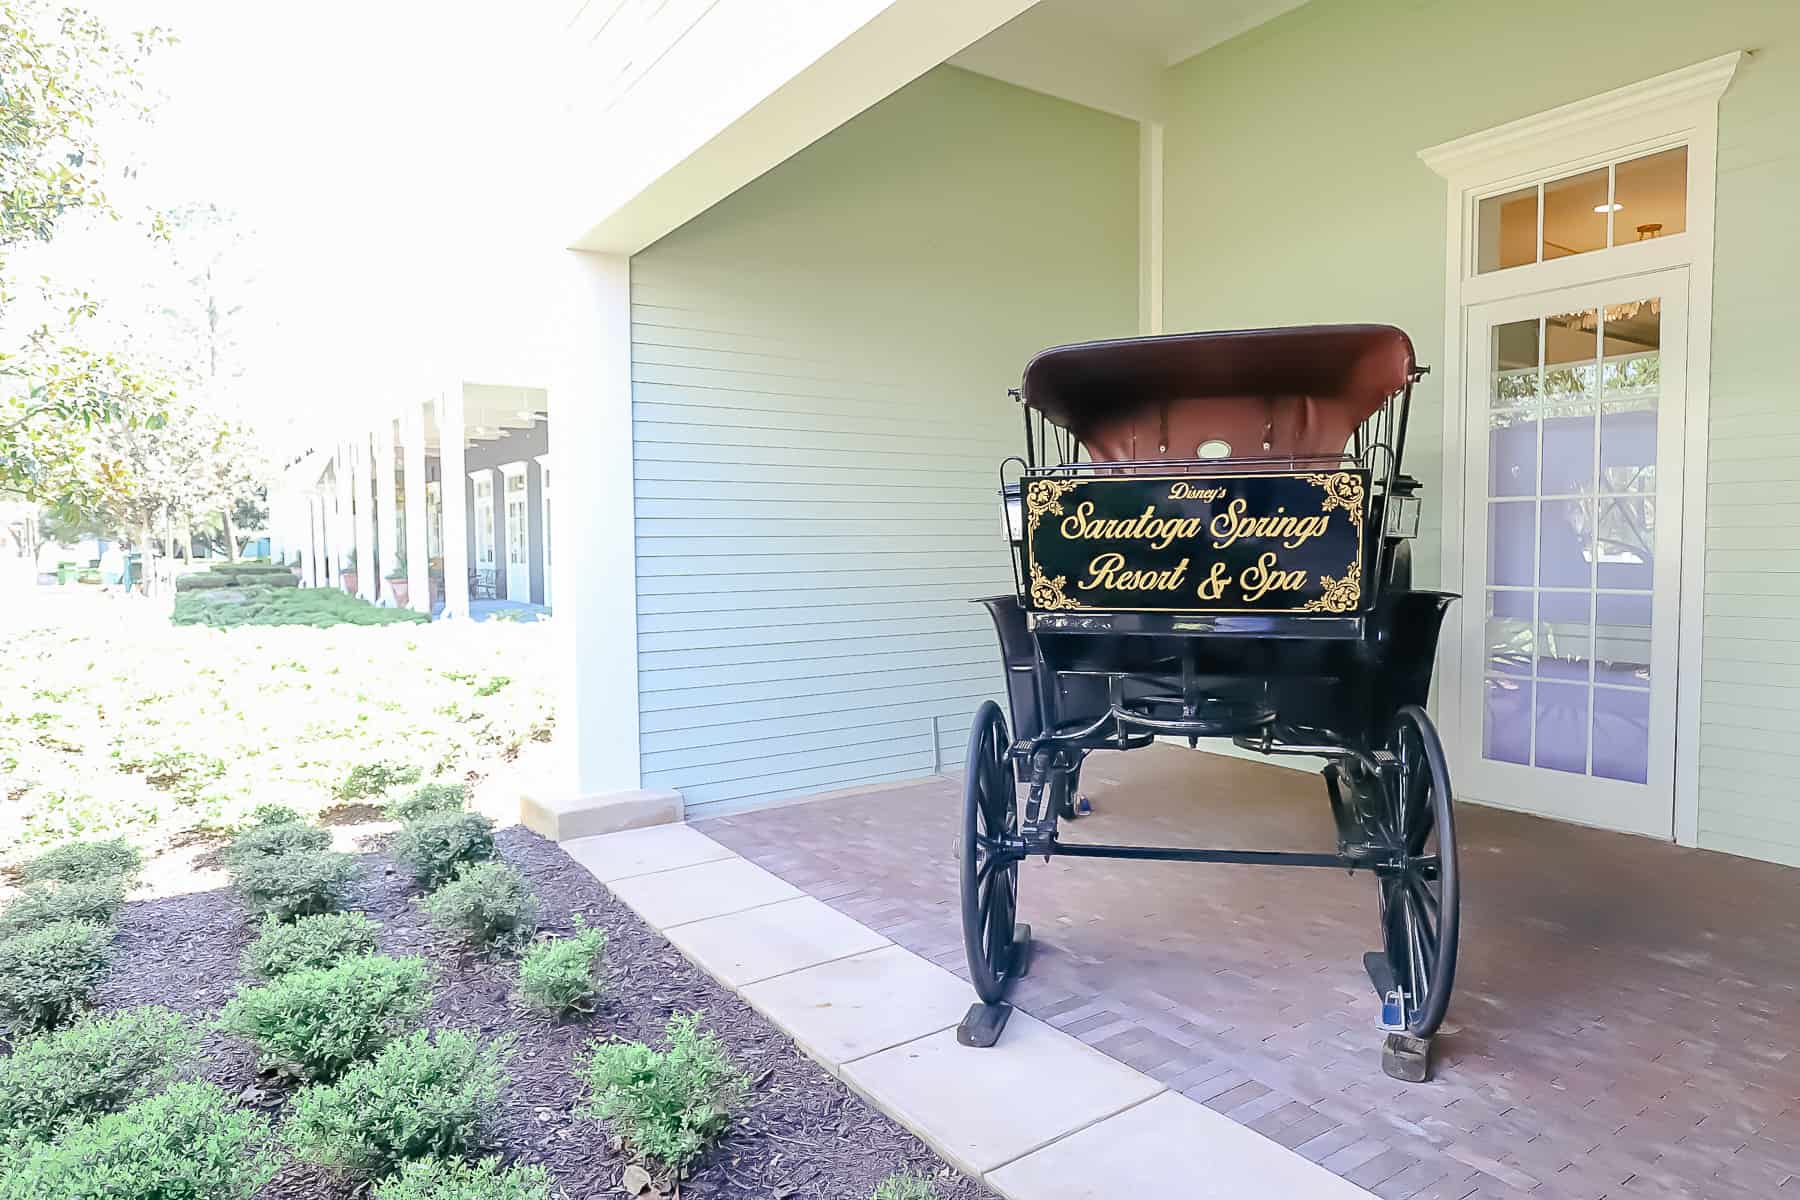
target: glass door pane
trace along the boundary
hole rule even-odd
[[[1645,783],[1650,753],[1654,574],[1657,519],[1655,491],[1662,346],[1661,297],[1499,323],[1488,329],[1486,557],[1481,751],[1483,758],[1572,774]]]

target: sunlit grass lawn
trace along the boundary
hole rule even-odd
[[[123,833],[153,852],[193,832],[232,829],[259,803],[286,804],[310,816],[348,799],[341,791],[354,767],[385,764],[440,781],[485,774],[534,740],[548,740],[553,718],[548,666],[552,632],[548,622],[214,629],[138,619],[128,604],[79,605],[55,627],[0,631],[0,866],[66,838]]]

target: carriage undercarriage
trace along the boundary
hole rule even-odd
[[[988,1046],[998,1039],[1010,1010],[1003,1002],[1011,982],[1029,971],[1030,928],[1017,920],[1018,867],[1026,858],[1051,856],[1369,871],[1376,879],[1381,948],[1364,954],[1363,965],[1384,1012],[1383,1069],[1397,1078],[1421,1082],[1429,1073],[1431,1040],[1444,1018],[1455,972],[1460,895],[1453,812],[1443,751],[1428,715],[1413,705],[1401,710],[1388,744],[1370,751],[1297,740],[1272,727],[1233,736],[1236,745],[1265,753],[1305,754],[1329,759],[1322,773],[1337,834],[1335,851],[1311,852],[1070,842],[1060,839],[1059,821],[1075,817],[1080,766],[1090,751],[1141,748],[1158,735],[1115,718],[1110,733],[1053,734],[1015,743],[1009,740],[1005,714],[990,700],[975,715],[968,750],[960,847],[965,946],[974,987],[980,998],[957,1031],[964,1045]]]
[[[1454,988],[1461,894],[1452,795],[1444,751],[1424,706],[1442,617],[1455,596],[1412,588],[1406,515],[1416,518],[1416,484],[1398,470],[1415,367],[1406,335],[1389,327],[1339,326],[1092,343],[1046,351],[1025,372],[1026,452],[1019,482],[1001,487],[1014,555],[1015,594],[984,600],[999,634],[1011,718],[992,700],[976,712],[968,745],[959,849],[962,923],[971,981],[979,999],[957,1031],[965,1045],[992,1046],[1004,1031],[1009,986],[1030,969],[1030,930],[1019,918],[1019,867],[1034,856],[1366,871],[1375,880],[1377,948],[1362,956],[1386,1035],[1381,1066],[1394,1077],[1422,1082]],[[1138,750],[1158,739],[1223,739],[1260,754],[1319,756],[1337,844],[1317,852],[1064,841],[1059,824],[1081,815],[1079,772],[1093,750]],[[1247,438],[1260,453],[1235,454]]]

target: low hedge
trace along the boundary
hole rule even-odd
[[[242,964],[247,973],[266,980],[273,980],[300,971],[327,968],[351,958],[374,954],[377,950],[377,924],[361,913],[330,913],[302,917],[291,923],[284,923],[274,916],[267,917],[259,936],[244,953]]]
[[[388,1044],[372,1061],[350,1068],[334,1085],[310,1087],[299,1093],[282,1137],[302,1160],[369,1175],[387,1175],[404,1163],[430,1157],[466,1155],[484,1145],[486,1129],[507,1080],[505,1062],[511,1051],[510,1038],[484,1046],[468,1034],[443,1029],[433,1034],[421,1030]]]
[[[420,901],[434,926],[475,946],[500,950],[515,950],[529,944],[537,929],[538,901],[521,873],[509,864],[495,860],[462,867],[455,879],[446,883]]]
[[[376,1186],[373,1192],[373,1200],[557,1200],[562,1196],[544,1167],[536,1165],[518,1165],[503,1168],[497,1156],[474,1164],[455,1159],[431,1158],[409,1163],[394,1176]]]
[[[27,883],[50,881],[77,882],[117,876],[128,878],[135,876],[142,866],[142,854],[123,837],[103,840],[68,842],[55,847],[24,864],[21,870],[22,880]]]
[[[211,1083],[178,1083],[161,1094],[135,1103],[122,1111],[73,1126],[54,1142],[36,1144],[7,1160],[0,1176],[0,1200],[250,1200],[275,1177],[281,1163],[267,1117],[235,1107],[221,1089]]]
[[[116,1111],[167,1086],[198,1055],[198,1035],[172,1010],[148,1005],[104,1017],[87,1017],[64,1030],[25,1038],[0,1063],[0,1146],[51,1138],[66,1124]]]
[[[124,905],[127,884],[121,876],[72,882],[48,882],[31,885],[0,913],[0,937],[61,921],[80,921],[95,925],[110,925]]]
[[[339,910],[359,869],[354,855],[328,850],[295,850],[285,853],[249,856],[227,861],[235,887],[253,909],[282,921]]]
[[[78,921],[64,921],[42,926],[0,939],[0,1026],[17,1034],[52,1029],[67,1023],[83,1008],[110,965],[112,928]]]
[[[244,1038],[256,1047],[262,1067],[288,1070],[310,1079],[331,1081],[411,1027],[429,1007],[431,974],[424,960],[418,956],[398,959],[377,955],[350,958],[331,967],[293,972],[261,987],[241,987],[219,1016],[218,1027],[224,1032]]]
[[[467,811],[449,811],[414,818],[405,824],[392,843],[391,854],[407,867],[417,883],[428,890],[437,887],[452,878],[465,865],[495,858],[494,822],[483,814]]]
[[[397,623],[427,623],[427,615],[407,609],[378,607],[335,588],[302,588],[295,585],[260,586],[239,590],[206,590],[177,592],[171,621],[177,625],[204,625],[217,628],[294,625],[323,628],[339,625],[381,625]]]

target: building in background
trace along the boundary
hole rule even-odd
[[[1463,798],[1800,865],[1800,759],[1783,749],[1800,728],[1800,598],[1791,501],[1800,497],[1797,370],[1780,334],[1800,311],[1780,265],[1799,257],[1800,7],[1659,0],[1632,9],[1325,0],[1228,3],[880,0],[814,6],[732,1],[580,8],[551,51],[568,81],[560,175],[538,184],[537,249],[507,261],[512,285],[477,295],[397,418],[398,467],[416,441],[441,497],[447,612],[464,613],[486,570],[509,596],[518,573],[568,637],[564,796],[605,825],[742,809],[811,793],[926,774],[957,764],[970,713],[1001,684],[985,616],[969,601],[1012,586],[995,527],[994,463],[1014,449],[1018,416],[1005,395],[1031,352],[1057,342],[1127,334],[1353,320],[1399,324],[1434,371],[1418,394],[1408,463],[1429,497],[1416,574],[1464,594],[1439,665],[1436,703]],[[321,447],[304,488],[313,529],[329,529],[344,457]],[[554,456],[556,520],[547,515],[542,456]],[[331,549],[314,552],[316,578],[332,578]],[[381,448],[383,428],[344,435]]]

